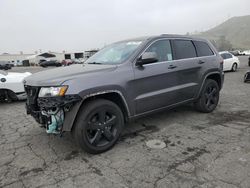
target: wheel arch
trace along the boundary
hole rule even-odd
[[[17,100],[17,98],[16,94],[13,90],[6,88],[0,88],[0,95],[5,95],[7,91],[8,98],[9,96],[11,100]]]
[[[70,116],[68,120],[65,118],[66,121],[63,126],[63,130],[66,131],[71,131],[73,128],[76,120],[79,115],[79,112],[81,108],[84,108],[85,104],[96,99],[105,99],[114,102],[122,111],[124,115],[124,119],[126,123],[127,122],[130,115],[129,107],[128,106],[126,102],[125,98],[120,91],[114,90],[108,90],[110,91],[105,91],[94,93],[84,96],[82,101],[72,110],[72,113],[69,112],[69,116]]]
[[[217,82],[220,89],[222,89],[223,83],[223,77],[222,77],[220,72],[210,72],[212,73],[208,73],[203,79],[199,92],[197,96],[198,99],[200,95],[205,82],[207,79],[211,79]]]

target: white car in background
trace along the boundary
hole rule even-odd
[[[0,70],[0,101],[5,101],[9,102],[15,100],[22,100],[26,99],[26,95],[23,82],[24,78],[31,75],[32,74],[28,72],[22,73],[7,72],[3,71]]]
[[[220,52],[218,53],[222,56],[223,60],[224,58],[223,71],[230,71],[234,72],[237,71],[237,70],[240,66],[240,62],[238,57],[234,56],[234,55],[227,51],[222,51],[224,52]]]

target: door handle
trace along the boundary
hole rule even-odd
[[[178,67],[174,65],[169,65],[168,69],[174,69]]]
[[[199,60],[198,64],[204,64],[205,62],[201,60]]]

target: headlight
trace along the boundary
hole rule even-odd
[[[68,86],[60,86],[58,87],[42,87],[40,90],[38,97],[51,97],[60,96],[64,96],[67,90]]]

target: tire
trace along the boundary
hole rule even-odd
[[[124,125],[124,117],[122,112],[120,108],[114,103],[110,101],[102,99],[97,99],[92,101],[91,101],[84,105],[84,107],[80,109],[77,119],[72,132],[75,140],[78,145],[84,150],[89,153],[94,154],[98,154],[106,151],[110,149],[114,146],[118,139],[123,129]]]
[[[219,100],[219,94],[220,90],[218,84],[215,80],[209,79],[208,78],[205,82],[203,87],[199,98],[194,104],[195,109],[198,111],[205,113],[209,113],[213,111],[214,111],[218,104]]]
[[[232,66],[231,70],[232,72],[236,72],[237,70],[237,66],[238,68],[237,63],[234,63]]]

